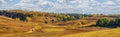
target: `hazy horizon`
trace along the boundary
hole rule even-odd
[[[22,10],[37,11],[49,12],[64,13],[74,13],[89,14],[120,14],[120,0],[0,0],[0,4],[1,4],[0,6],[0,10],[19,10],[17,9]]]

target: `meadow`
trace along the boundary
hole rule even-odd
[[[15,10],[0,10],[0,37],[120,37],[120,32],[119,34],[120,28],[119,29],[120,23],[120,15],[112,15],[96,14],[70,14],[58,13],[60,14],[56,13],[51,13],[43,12],[31,11]]]

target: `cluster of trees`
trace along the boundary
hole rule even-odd
[[[75,20],[74,19],[76,18],[74,16],[64,15],[63,14],[59,14],[54,16],[58,18],[58,20],[63,21]]]
[[[87,21],[89,20],[81,20],[83,21],[79,21],[75,26],[76,27],[81,27],[89,22]]]
[[[100,19],[96,22],[97,27],[98,26],[107,27],[119,27],[120,25],[120,18],[114,19],[116,20],[111,20],[104,18]]]
[[[1,10],[0,15],[8,17],[13,18],[13,19],[20,18],[20,20],[25,20],[26,17],[24,17],[26,16],[21,13],[11,13],[6,11],[2,11]]]
[[[57,18],[57,21],[68,21],[78,19],[85,19],[83,18],[88,16],[91,17],[93,15],[87,15],[83,14],[85,15],[79,14],[61,14],[47,13],[42,12],[28,11],[16,10],[12,10],[8,11],[4,10],[2,11],[0,11],[0,15],[12,18],[20,21],[20,20],[25,21],[31,21],[33,17],[34,18],[38,18],[40,16],[46,17],[50,17]],[[49,23],[46,21],[45,19],[45,23]],[[54,20],[55,19],[51,20],[54,21]]]
[[[44,13],[40,12],[42,13],[36,12],[30,12],[18,11],[19,10],[15,11],[8,11],[2,10],[4,11],[0,11],[0,16],[4,16],[12,18],[18,20],[26,21],[30,20],[31,17],[37,18],[39,16],[43,16]]]
[[[74,16],[70,16],[65,14],[59,14],[47,13],[41,12],[29,11],[15,10],[10,11],[12,10],[9,11],[5,10],[1,11],[0,12],[0,16],[4,16],[12,18],[18,21],[24,21],[29,22],[33,20],[31,19],[35,19],[33,18],[38,19],[39,16],[44,17],[51,17],[51,20],[52,18],[51,22],[55,22],[54,19],[52,19],[53,18],[57,18],[57,21],[65,21],[74,20],[76,18]],[[48,22],[49,24],[49,20],[45,20],[46,25]]]
[[[67,15],[76,17],[74,18],[76,19],[80,19],[80,17],[84,17],[82,16],[87,17],[93,17],[93,15],[91,14],[79,14],[73,13],[71,14],[65,14]]]
[[[26,12],[22,11],[24,12],[20,11],[22,12],[14,11],[0,11],[0,16],[4,16],[12,18],[18,21],[22,21],[20,20],[25,21],[31,21],[31,17],[36,17],[34,18],[38,17],[38,14],[36,13],[26,14]]]

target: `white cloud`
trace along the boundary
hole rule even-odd
[[[95,0],[56,0],[56,2],[51,2],[52,0],[51,1],[43,0],[21,0],[20,3],[18,3],[14,5],[7,6],[4,4],[4,6],[2,6],[2,9],[22,9],[31,10],[44,11],[58,12],[87,12],[85,13],[90,12],[99,12],[97,13],[101,12],[99,13],[104,12],[115,12],[115,11],[111,9],[117,8],[120,6],[111,6],[117,4],[112,0],[108,0],[105,2],[101,3]],[[1,2],[2,1],[2,3],[3,3],[7,3],[3,0],[2,0],[0,0],[0,4]],[[118,12],[117,9],[116,12]],[[104,11],[105,10],[107,11]]]
[[[22,3],[26,3],[35,1],[39,1],[37,0],[23,0],[19,1]]]
[[[13,1],[15,0],[11,0],[9,1]]]
[[[5,4],[6,2],[4,0],[0,0],[0,4]]]
[[[57,2],[63,3],[67,1],[65,0],[57,0]]]
[[[108,2],[104,2],[103,4],[112,5],[116,4],[112,1],[106,1]]]
[[[35,5],[33,4],[21,3],[19,3],[13,6],[17,6],[26,7],[35,7]]]

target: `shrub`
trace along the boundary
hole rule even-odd
[[[45,24],[48,24],[50,22],[46,20],[45,19]]]
[[[81,24],[87,24],[88,22],[88,20],[83,20],[79,22],[81,22]]]
[[[32,16],[35,18],[37,18],[39,14],[36,12],[35,14],[34,12]]]
[[[112,26],[116,24],[116,20],[111,20],[109,24],[111,26]]]
[[[78,27],[82,27],[82,23],[80,22],[76,25],[78,25]]]
[[[96,23],[97,26],[103,26],[104,27],[109,26],[110,20],[109,20],[105,18],[101,18],[103,19],[99,19]]]
[[[118,26],[120,26],[120,18],[118,18],[115,20],[115,24]]]
[[[15,18],[15,20],[20,21],[20,18]]]
[[[98,26],[109,27],[113,27],[111,28],[115,27],[119,27],[120,25],[120,18],[118,18],[114,20],[110,20],[103,18],[105,19],[99,19],[96,24]]]
[[[27,16],[26,18],[27,22],[31,22],[31,18]]]

